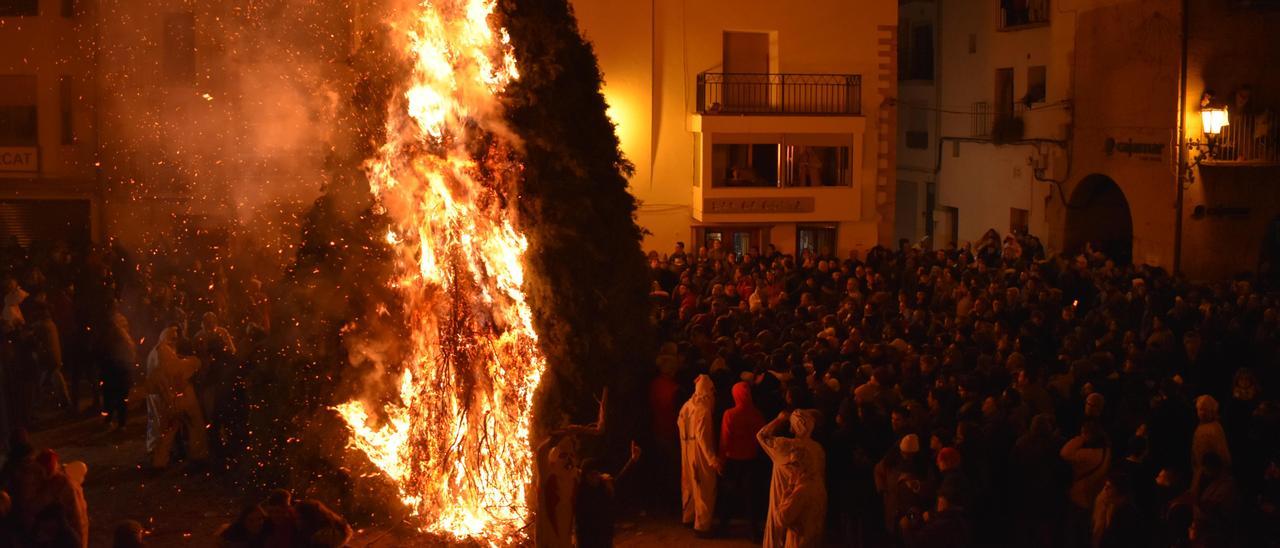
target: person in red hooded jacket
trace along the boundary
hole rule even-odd
[[[764,507],[761,494],[763,484],[759,479],[762,475],[759,445],[756,440],[756,433],[766,424],[763,416],[753,403],[750,383],[743,381],[733,385],[732,392],[735,404],[733,408],[726,410],[722,417],[719,450],[723,465],[722,486],[720,490],[723,494],[718,510],[723,530],[731,517],[746,517],[755,535],[759,536],[762,530],[760,526]]]

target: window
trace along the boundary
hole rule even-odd
[[[720,136],[729,142],[713,142],[711,154],[711,187],[852,186],[852,157],[849,136],[837,134],[803,134],[779,136],[743,135]]]
[[[61,142],[64,145],[70,145],[75,144],[76,139],[73,112],[75,101],[73,81],[70,76],[62,76],[59,81],[60,118]]]
[[[929,148],[929,135],[927,130],[919,131],[908,130],[905,135],[906,139],[905,143],[908,148],[915,149],[925,149]]]
[[[0,17],[17,16],[39,16],[39,0],[0,0]]]
[[[170,14],[165,17],[164,24],[164,37],[163,68],[165,77],[172,83],[194,83],[195,75],[195,25],[194,14],[187,12]]]
[[[1032,66],[1027,68],[1027,90],[1022,103],[1028,106],[1045,102],[1046,96],[1046,66]]]
[[[911,44],[909,40],[910,36],[910,21],[905,18],[901,18],[897,29],[898,43],[897,56],[899,81],[909,79],[907,75],[909,73]]]
[[[768,230],[755,226],[715,226],[695,229],[701,233],[701,237],[696,239],[710,251],[718,248],[726,252],[732,252],[739,256],[749,253],[758,253],[764,246],[764,237]]]
[[[1010,208],[1010,231],[1014,233],[1027,233],[1029,225],[1029,210],[1016,208]]]
[[[797,226],[797,241],[796,250],[798,254],[807,251],[811,251],[820,256],[833,256],[836,251],[836,239],[837,231],[835,226]]]
[[[1049,0],[1000,0],[1001,10],[1000,30],[1006,30],[1026,26],[1036,26],[1048,23],[1049,13]]]
[[[0,79],[0,146],[38,146],[37,101],[37,81],[35,75],[2,75]]]
[[[929,119],[928,114],[924,109],[912,107],[905,108],[907,127],[905,134],[905,143],[906,147],[914,149],[925,149],[929,148],[929,132],[928,125]]]
[[[911,50],[910,79],[932,81],[934,76],[934,54],[932,25],[920,25],[911,30]]]
[[[994,143],[999,144],[1011,143],[1022,138],[1024,129],[1023,120],[1017,115],[1020,111],[1019,105],[1015,105],[1014,84],[1014,72],[1012,68],[1004,68],[996,70],[994,117],[991,127],[990,137]]]
[[[775,142],[762,144],[712,144],[712,186],[749,187],[766,187],[779,185],[780,167],[780,145]]]
[[[995,100],[994,109],[997,120],[1011,118],[1014,113],[1014,72],[1012,68],[1002,68],[995,71]]]
[[[847,186],[851,184],[851,173],[849,147],[839,146],[786,145],[786,153],[787,177],[786,186]]]
[[[917,80],[932,81],[934,77],[934,54],[932,25],[926,24],[911,27],[908,21],[904,20],[900,23],[899,32],[899,80]]]

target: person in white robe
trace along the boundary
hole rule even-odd
[[[719,457],[714,445],[715,434],[714,419],[715,394],[713,381],[706,375],[700,375],[695,382],[695,393],[680,410],[677,423],[681,442],[681,473],[682,523],[693,524],[695,531],[704,534],[711,532],[715,508],[717,476],[721,466]]]
[[[148,357],[146,375],[148,423],[146,444],[151,457],[152,465],[158,468],[167,466],[176,435],[185,428],[189,445],[187,455],[191,460],[202,460],[208,457],[206,428],[198,398],[191,383],[192,376],[199,370],[201,363],[197,358],[179,355],[176,348],[177,328],[171,327],[165,329]]]
[[[826,510],[825,471],[825,454],[822,446],[811,438],[818,421],[817,411],[812,410],[799,410],[789,413],[785,411],[759,431],[756,439],[774,464],[770,490],[768,514],[763,542],[764,548],[781,548],[807,546],[820,546]],[[794,437],[786,438],[777,435],[777,430],[785,423],[789,423]]]

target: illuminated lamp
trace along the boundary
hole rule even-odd
[[[1203,132],[1207,135],[1217,135],[1221,133],[1223,128],[1229,125],[1228,111],[1225,107],[1204,108],[1201,111],[1203,126]]]

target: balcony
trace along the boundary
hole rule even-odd
[[[1229,125],[1224,126],[1220,134],[1210,139],[1210,154],[1202,163],[1208,165],[1230,165],[1258,166],[1280,165],[1280,128],[1277,124],[1280,119],[1274,112],[1265,112],[1256,114],[1242,115],[1230,114]]]
[[[831,74],[780,74],[700,73],[697,78],[697,113],[705,115],[774,115],[825,116],[856,116],[861,114],[861,75]]]
[[[1008,31],[1043,26],[1049,24],[1050,0],[1002,0],[999,27],[1000,31]]]

